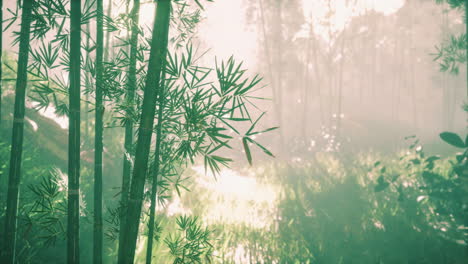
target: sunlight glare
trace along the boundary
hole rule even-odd
[[[252,27],[248,27],[243,1],[217,1],[214,3],[206,3],[206,12],[203,12],[206,19],[202,20],[199,27],[200,38],[210,50],[210,54],[215,55],[220,59],[226,59],[233,55],[235,58],[244,61],[244,65],[248,68],[256,64],[257,52],[257,37],[258,32]]]
[[[219,175],[215,179],[212,174],[208,173],[205,174],[205,170],[203,166],[196,166],[192,169],[199,174],[197,178],[197,184],[207,189],[212,193],[211,202],[205,217],[208,222],[215,222],[222,221],[233,224],[245,224],[257,228],[264,228],[272,225],[274,211],[276,207],[277,199],[277,192],[274,186],[258,182],[255,178],[242,175],[235,171],[226,168],[222,169]]]
[[[69,125],[68,117],[66,116],[59,116],[56,114],[56,110],[54,106],[53,105],[49,105],[47,108],[39,110],[38,112],[39,114],[52,120],[58,124],[62,129],[68,129],[68,123]],[[38,105],[38,103],[34,102],[31,104],[33,108],[34,107]],[[36,127],[35,132],[37,129]]]

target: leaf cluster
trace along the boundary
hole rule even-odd
[[[436,53],[433,54],[434,58],[433,60],[439,62],[439,67],[441,72],[449,72],[456,75],[459,71],[460,64],[466,63],[466,50],[467,34],[462,34],[458,36],[452,35],[448,40],[441,44],[441,46],[436,46]]]
[[[465,204],[468,193],[468,189],[467,152],[457,154],[455,161],[449,160],[450,167],[444,170],[437,169],[442,166],[443,160],[438,156],[430,156],[426,157],[422,147],[417,139],[413,136],[406,138],[413,140],[406,153],[400,157],[400,161],[408,175],[397,175],[386,172],[385,168],[379,161],[373,166],[379,170],[380,175],[374,188],[374,192],[381,192],[391,187],[398,191],[399,194],[398,201],[414,200],[420,203],[430,203],[437,216],[447,218],[454,224],[450,226],[453,232],[463,223],[467,212]],[[443,140],[453,146],[466,149],[466,144],[456,133],[445,132],[440,135]],[[410,191],[416,189],[416,192]]]
[[[203,228],[199,222],[197,217],[181,216],[176,219],[177,226],[180,234],[170,235],[163,242],[168,246],[170,253],[174,259],[173,264],[195,263],[211,263],[211,259],[213,251],[213,247],[210,241],[211,230],[207,228]]]

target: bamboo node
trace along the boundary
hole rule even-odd
[[[144,131],[148,131],[152,132],[154,130],[152,128],[140,127],[139,129]]]
[[[141,199],[137,199],[129,198],[128,201],[131,202],[139,202],[143,200]]]
[[[79,193],[79,189],[69,189],[68,192],[69,195],[78,195]]]

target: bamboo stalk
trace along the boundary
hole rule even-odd
[[[162,141],[162,130],[164,102],[164,89],[160,87],[160,92],[158,96],[158,102],[159,106],[157,119],[158,121],[156,128],[156,136],[155,157],[153,178],[151,195],[150,214],[149,226],[148,241],[146,259],[146,264],[151,264],[154,232],[155,217],[156,201],[157,191],[158,177],[160,170],[161,143]],[[160,83],[164,83],[163,81]]]
[[[84,131],[84,135],[85,147],[87,150],[89,142],[87,142],[89,138],[89,92],[85,92],[84,109],[84,127],[85,125]],[[92,81],[91,80],[92,76],[91,73],[86,72],[85,75],[85,84],[86,90],[90,91],[92,85]],[[90,46],[90,24],[89,21],[86,25],[86,32],[87,30],[86,39],[86,47],[89,48]],[[86,53],[86,58],[85,65],[89,63],[90,57],[90,53],[88,50]]]
[[[80,166],[80,80],[81,32],[81,0],[71,0],[70,23],[70,71],[69,106],[70,110],[69,117],[69,131],[68,184],[68,212],[67,241],[67,263],[72,264],[79,263],[79,188]]]
[[[105,42],[105,51],[103,56],[103,61],[108,61],[108,60],[110,53],[113,49],[112,50],[110,39],[111,39],[111,35],[110,31],[106,31]],[[109,0],[107,10],[107,17],[112,17],[112,14],[113,0]]]
[[[120,250],[119,251],[118,263],[123,264],[133,263],[134,258],[143,199],[144,186],[147,174],[148,163],[150,146],[153,128],[155,114],[156,98],[162,89],[160,85],[161,75],[166,56],[170,19],[170,0],[159,0],[157,6],[153,29],[153,34],[151,42],[151,48],[146,81],[143,99],[141,119],[139,129],[135,159],[135,165],[132,176],[131,187],[128,204],[125,229],[121,230],[123,238],[119,243]]]
[[[283,32],[282,28],[283,24],[282,11],[282,1],[276,1],[275,11],[277,12],[275,14],[277,23],[275,27],[276,28],[275,33],[276,48],[277,47],[276,61],[275,65],[278,67],[278,71],[276,73],[277,81],[276,79],[277,98],[275,98],[276,103],[276,107],[278,108],[277,114],[278,126],[281,128],[283,127],[283,95],[282,88],[283,74],[282,59],[283,49],[282,45],[283,37]],[[280,136],[280,153],[284,153],[285,149],[285,130],[281,129],[280,128],[279,132]]]
[[[279,100],[281,100],[280,85],[281,80],[279,72],[276,75],[277,79],[274,78],[273,69],[273,62],[271,58],[272,56],[270,50],[270,45],[268,45],[266,30],[266,26],[264,10],[263,0],[259,0],[260,13],[262,28],[262,32],[264,43],[264,49],[267,62],[268,71],[268,75],[271,83],[272,91],[272,96],[274,101],[274,105],[275,105],[274,109],[277,119],[279,123],[279,127],[282,127],[281,109]],[[279,133],[280,135],[280,149],[282,149],[284,141],[283,138],[283,130],[280,129]],[[279,6],[274,8],[278,9],[277,10],[279,15],[278,14],[278,18],[281,14]],[[275,46],[271,47],[272,52],[274,51],[274,47]],[[280,32],[275,35],[281,35],[281,29]],[[277,26],[278,30],[281,26]],[[279,45],[279,40],[276,44]],[[275,63],[278,65],[281,63]],[[281,22],[278,23],[281,25]],[[278,53],[281,54],[281,52]]]
[[[104,36],[103,31],[103,0],[97,0],[97,17],[96,40],[96,59],[95,63],[96,75],[96,98],[95,121],[95,148],[94,169],[95,173],[94,184],[94,232],[93,263],[98,264],[102,263],[103,237],[103,227],[102,212],[103,196],[102,192],[103,186],[102,174],[103,166],[103,159],[102,155],[103,151],[103,117],[104,113],[103,96],[103,40]]]
[[[17,224],[17,220],[19,193],[19,188],[21,176],[21,168],[23,145],[23,140],[25,108],[25,100],[27,84],[27,73],[30,44],[30,34],[32,15],[33,0],[24,0],[22,10],[21,26],[19,46],[18,63],[18,68],[16,82],[16,87],[12,136],[12,143],[10,161],[10,166],[8,182],[7,201],[7,205],[5,219],[5,229],[3,241],[3,245],[1,262],[8,264],[16,263],[15,259]]]
[[[302,135],[302,140],[306,140],[308,128],[308,121],[307,115],[309,92],[309,87],[310,87],[308,83],[309,75],[310,53],[310,45],[311,39],[313,36],[312,28],[311,27],[306,43],[306,51],[304,68],[303,77],[303,81],[302,88],[303,92],[302,113],[302,131],[301,129]]]
[[[127,119],[125,125],[125,133],[124,146],[125,152],[123,158],[123,164],[122,183],[120,207],[121,207],[120,214],[120,230],[124,229],[126,225],[126,214],[128,199],[130,184],[131,166],[131,162],[127,156],[132,152],[133,140],[133,128],[134,124],[129,111],[127,113]],[[135,93],[137,84],[136,77],[137,48],[138,44],[138,32],[140,1],[138,0],[134,0],[131,16],[132,22],[130,41],[130,54],[127,84],[126,103],[129,108],[134,102]],[[119,232],[119,240],[123,240],[123,232]],[[119,247],[119,250],[124,249]]]
[[[2,85],[3,87],[2,78],[2,64],[3,44],[3,0],[0,0],[0,129],[2,126]]]
[[[343,109],[343,99],[344,101],[343,92],[343,81],[344,77],[343,76],[344,72],[345,60],[344,48],[346,40],[346,28],[344,28],[342,34],[342,40],[340,52],[341,54],[340,69],[339,73],[338,90],[339,88],[338,95],[338,104],[337,119],[336,134],[336,138],[337,142],[341,142],[340,138],[341,136],[341,117]]]

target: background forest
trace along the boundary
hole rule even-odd
[[[468,149],[467,122],[468,0],[273,0],[1,0],[0,50],[0,263],[416,263],[466,263],[468,259]]]

